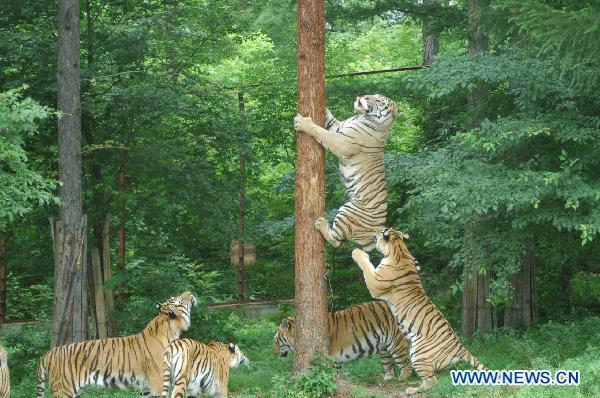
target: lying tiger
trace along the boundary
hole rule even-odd
[[[10,381],[8,365],[8,355],[5,349],[0,345],[0,398],[10,398]]]
[[[395,102],[379,94],[358,97],[353,105],[357,115],[340,122],[327,110],[325,129],[315,124],[311,118],[297,115],[294,120],[295,129],[309,134],[339,158],[339,169],[350,201],[339,208],[331,228],[324,217],[318,218],[315,222],[316,227],[330,244],[337,248],[343,240],[351,240],[369,252],[374,246],[373,232],[386,223],[388,194],[384,166],[384,148],[399,112]]]
[[[191,339],[179,339],[169,344],[164,354],[163,361],[163,384],[162,397],[167,398],[169,387],[172,386],[171,398],[195,397],[204,394],[221,398],[227,397],[228,387],[229,369],[237,367],[241,364],[248,364],[248,359],[237,346],[231,343],[225,344],[218,342],[212,342],[207,345]]]
[[[150,321],[141,333],[126,337],[87,341],[56,347],[42,356],[38,369],[38,398],[44,398],[45,382],[47,377],[52,397],[70,398],[77,397],[83,388],[90,385],[112,388],[123,388],[144,386],[143,396],[159,396],[162,390],[163,352],[170,342],[179,338],[181,332],[189,329],[191,321],[191,309],[196,303],[195,297],[188,291],[177,297],[173,297],[164,303],[157,305],[158,315]]]
[[[363,272],[366,284],[372,297],[384,300],[388,305],[400,328],[410,341],[410,360],[413,368],[423,380],[419,388],[411,387],[406,390],[407,395],[428,389],[437,382],[436,373],[463,360],[480,370],[486,369],[460,342],[448,322],[424,292],[414,259],[403,242],[407,236],[403,233],[392,229],[384,228],[375,235],[377,250],[384,256],[377,268],[372,264],[367,253],[359,249],[353,249],[352,257]]]
[[[373,301],[356,305],[350,308],[329,314],[330,354],[336,362],[343,363],[354,359],[379,353],[381,358],[381,363],[385,371],[384,380],[392,379],[395,375],[395,363],[401,368],[400,380],[405,381],[411,374],[408,359],[408,342],[398,328],[394,319],[386,304],[382,302]],[[281,357],[285,357],[290,352],[294,352],[295,330],[295,318],[288,317],[284,319],[277,329],[275,336],[275,353]]]

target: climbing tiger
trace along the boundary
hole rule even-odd
[[[408,236],[403,233],[389,228],[382,228],[375,236],[377,250],[384,256],[377,268],[372,264],[367,253],[359,249],[353,249],[352,257],[363,272],[366,284],[372,297],[382,299],[387,303],[401,330],[410,341],[410,358],[412,367],[422,379],[421,386],[408,388],[405,393],[411,394],[428,389],[437,382],[436,373],[451,366],[460,361],[465,361],[480,370],[486,370],[485,366],[469,353],[461,343],[448,322],[424,292],[414,259],[403,241]]]
[[[70,398],[77,397],[82,389],[90,384],[108,388],[144,387],[143,397],[157,396],[161,394],[163,353],[170,342],[179,338],[181,331],[187,331],[191,323],[191,309],[196,303],[195,297],[188,291],[177,297],[173,297],[161,304],[157,304],[158,315],[148,323],[141,333],[125,337],[79,342],[53,348],[42,356],[38,368],[38,398],[44,397],[45,383],[47,377],[52,397]]]
[[[241,364],[249,364],[248,359],[237,346],[231,343],[225,344],[218,342],[212,342],[207,345],[191,339],[179,339],[169,344],[164,353],[163,362],[163,384],[162,397],[167,398],[170,385],[171,387],[171,398],[195,397],[204,394],[221,398],[227,397],[229,372],[229,368],[235,368]]]
[[[384,380],[392,379],[395,375],[395,363],[401,368],[400,380],[404,381],[411,375],[408,359],[408,342],[397,326],[396,322],[386,304],[382,302],[373,301],[356,305],[350,308],[329,314],[330,355],[338,363],[346,362],[354,359],[379,353],[384,371]],[[295,328],[295,318],[288,317],[282,320],[275,335],[275,353],[281,357],[285,357],[290,352],[294,352]]]
[[[10,381],[8,365],[8,355],[5,349],[0,345],[0,398],[10,398]]]
[[[328,109],[324,128],[314,124],[311,118],[297,115],[294,120],[295,129],[309,134],[339,158],[339,169],[350,201],[340,207],[330,229],[327,220],[322,216],[315,221],[316,227],[330,244],[337,248],[343,240],[351,240],[369,252],[374,246],[373,233],[386,222],[387,212],[387,185],[384,168],[384,149],[395,119],[399,114],[398,108],[393,100],[378,94],[358,97],[354,103],[354,109],[358,114],[344,121],[337,121]]]

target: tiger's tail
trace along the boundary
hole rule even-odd
[[[48,369],[50,358],[49,352],[41,357],[37,370],[37,398],[44,398],[45,392],[45,385]]]
[[[168,398],[168,391],[171,384],[171,376],[172,356],[172,352],[168,346],[164,353],[163,358],[163,381],[162,398]]]
[[[469,353],[467,353],[463,358],[463,359],[478,370],[483,370],[487,371],[489,369],[484,365],[475,357]]]

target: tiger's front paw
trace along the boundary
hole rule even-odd
[[[314,125],[313,120],[309,117],[305,117],[299,114],[298,113],[294,119],[294,128],[298,131],[302,131],[306,133],[310,132]]]
[[[364,251],[360,249],[356,248],[352,251],[352,258],[358,265],[362,267],[362,264],[369,261],[369,255]]]
[[[413,395],[418,393],[419,389],[418,387],[410,387],[405,390],[406,395]]]
[[[326,108],[326,124],[329,124],[330,121],[335,120],[335,118],[332,114],[330,110]]]
[[[328,221],[323,217],[318,217],[320,218],[316,219],[314,224],[316,229],[320,231],[321,233],[325,234],[328,230],[329,226],[328,225]]]

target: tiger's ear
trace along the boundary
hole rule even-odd
[[[231,343],[229,343],[228,348],[231,353],[235,353],[235,344]]]
[[[288,330],[291,328],[291,324],[290,319],[289,317],[285,318],[284,318],[281,323],[281,327]]]
[[[156,303],[156,308],[159,314],[160,314],[161,310],[160,312],[161,308],[161,303]]]
[[[394,117],[397,117],[401,115],[401,112],[400,112],[398,107],[395,101],[391,101],[392,113]]]

